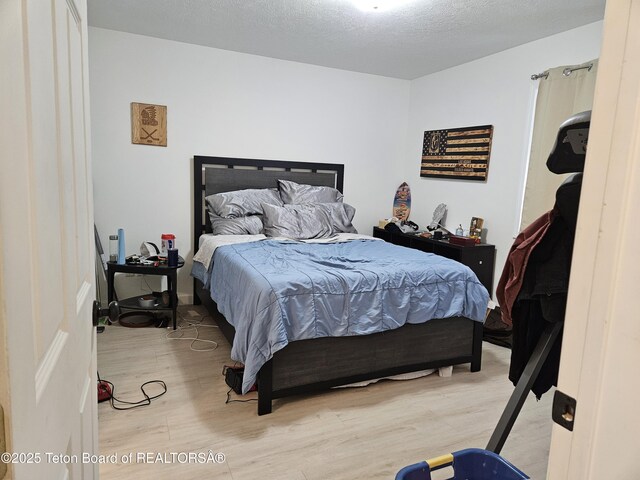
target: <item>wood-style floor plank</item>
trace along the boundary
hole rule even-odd
[[[470,373],[467,366],[455,366],[452,377],[442,378],[436,374],[409,381],[383,381],[365,388],[337,389],[321,393],[275,400],[273,414],[257,417],[257,402],[225,404],[227,390],[222,373],[223,365],[230,364],[230,347],[218,329],[199,327],[199,337],[219,342],[214,351],[191,351],[189,340],[173,340],[166,337],[181,335],[166,329],[121,327],[117,323],[98,336],[98,364],[101,377],[115,383],[117,396],[129,401],[141,399],[140,385],[150,380],[162,380],[167,384],[168,392],[147,406],[127,411],[115,411],[106,402],[99,405],[100,453],[124,455],[142,453],[163,454],[196,452],[208,457],[209,451],[226,455],[223,463],[110,463],[100,465],[101,476],[110,480],[178,478],[182,480],[208,478],[240,480],[269,479],[315,480],[392,479],[403,466],[463,448],[476,447],[484,448],[513,389],[507,378],[510,351],[484,342],[482,372]],[[534,479],[545,478],[551,430],[551,391],[538,402],[532,394],[528,400],[501,454]],[[197,320],[204,311],[201,307],[183,306],[180,311],[184,321]],[[192,346],[197,349],[211,349],[211,344],[197,342]],[[181,331],[184,337],[194,336],[195,328]],[[158,393],[158,386],[149,386],[149,394]],[[239,397],[232,394],[232,399],[254,398],[255,394]]]

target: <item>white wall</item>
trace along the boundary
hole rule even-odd
[[[94,178],[95,220],[106,249],[108,235],[124,227],[128,254],[137,252],[142,240],[159,241],[162,233],[175,233],[180,254],[188,260],[192,254],[192,156],[201,155],[340,163],[345,163],[345,200],[357,208],[355,225],[362,233],[369,233],[380,217],[390,215],[393,194],[402,177],[401,169],[406,135],[409,89],[409,81],[350,72],[250,55],[95,28],[89,28],[89,46]],[[130,102],[163,104],[168,106],[168,144],[167,148],[131,144]],[[141,280],[122,278],[117,283],[121,297],[147,288]],[[179,273],[179,292],[187,302],[191,294],[190,265],[189,261]],[[157,289],[154,277],[148,277],[150,286]]]
[[[89,29],[89,46],[94,174],[95,220],[106,247],[108,234],[120,227],[125,228],[128,253],[137,251],[142,240],[158,241],[162,232],[175,232],[181,255],[189,259],[192,254],[192,156],[202,155],[345,163],[345,200],[357,208],[355,226],[366,234],[379,219],[390,214],[392,197],[398,184],[405,180],[411,185],[413,201],[411,219],[425,227],[437,203],[448,204],[447,226],[453,230],[460,222],[466,230],[472,216],[484,217],[489,241],[497,246],[495,285],[517,230],[536,87],[530,75],[558,65],[581,63],[599,56],[602,22],[597,22],[409,82],[168,41],[97,28]],[[419,178],[423,131],[483,124],[495,125],[487,183]],[[168,106],[168,147],[131,145],[130,102],[156,103]],[[188,302],[191,292],[190,261],[180,272],[179,292]],[[140,280],[120,279],[119,289],[147,288]],[[147,280],[156,289],[154,277]]]
[[[517,232],[525,174],[537,82],[530,80],[530,75],[555,66],[580,63],[599,57],[602,30],[602,21],[533,42],[459,66],[414,80],[411,84],[407,153],[404,167],[405,177],[412,190],[412,219],[422,226],[430,223],[433,210],[440,202],[448,205],[446,226],[453,231],[460,223],[467,230],[472,216],[482,217],[488,230],[487,241],[496,245],[497,253],[494,281],[496,285],[510,247]],[[490,124],[494,126],[492,148],[486,183],[425,178],[419,176],[424,131],[478,125]]]

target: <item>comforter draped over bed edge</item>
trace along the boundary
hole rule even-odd
[[[365,335],[397,328],[407,323],[422,323],[431,319],[461,316],[483,322],[490,295],[468,267],[447,258],[374,240],[360,239],[339,243],[310,244],[277,240],[268,240],[221,246],[215,250],[207,278],[203,278],[206,268],[195,260],[192,274],[205,282],[220,311],[236,330],[231,356],[233,360],[244,363],[243,393],[247,392],[255,382],[258,371],[277,352],[291,341],[331,336]]]

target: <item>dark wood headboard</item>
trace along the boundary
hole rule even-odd
[[[285,161],[199,156],[194,156],[193,186],[194,198],[194,253],[198,251],[200,235],[211,231],[209,219],[207,214],[204,200],[206,196],[216,193],[253,188],[278,188],[277,179],[291,180],[298,183],[334,187],[343,192],[344,164],[293,162]]]

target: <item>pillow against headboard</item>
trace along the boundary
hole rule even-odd
[[[286,204],[330,203],[343,202],[343,194],[335,188],[326,186],[316,186],[296,183],[292,181],[279,179],[278,182],[278,187],[282,201]]]
[[[284,237],[299,240],[317,238],[327,238],[341,232],[357,233],[351,222],[355,214],[355,208],[345,203],[335,202],[328,203],[293,205],[276,206],[267,204],[263,204],[264,214],[263,221],[265,235],[269,237]]]
[[[209,211],[209,216],[211,223],[213,235],[254,235],[263,233],[263,228],[262,215],[251,215],[234,218],[228,218],[220,217]]]
[[[236,218],[251,215],[263,214],[262,205],[264,203],[276,205],[284,205],[276,188],[272,189],[250,189],[233,191],[213,194],[206,197],[205,202],[210,213],[219,217],[228,218]]]

